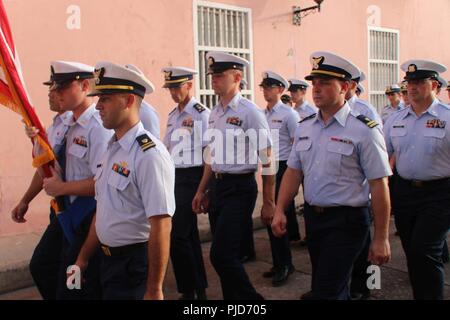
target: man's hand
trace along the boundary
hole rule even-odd
[[[287,219],[285,213],[281,211],[277,208],[275,212],[271,227],[272,227],[272,231],[275,236],[280,238],[284,235],[285,235],[287,231],[286,227],[287,223]]]
[[[372,264],[380,266],[390,261],[391,255],[390,245],[388,239],[384,240],[378,240],[374,239],[371,244],[369,255],[368,259]]]
[[[208,210],[209,204],[209,197],[205,194],[201,192],[197,192],[192,202],[192,209],[194,213],[199,214],[206,214]]]
[[[34,138],[38,135],[39,131],[36,127],[30,127],[26,125],[24,120],[21,121],[25,124],[25,133],[30,139]]]
[[[28,204],[22,201],[21,200],[13,210],[12,209],[11,216],[12,220],[17,223],[24,223],[28,221],[24,218],[24,217],[28,210]]]
[[[59,173],[53,167],[49,167],[52,173],[52,177],[43,179],[43,187],[46,192],[49,196],[56,197],[64,194],[62,191],[64,183]]]
[[[268,203],[263,203],[263,205],[261,211],[261,219],[264,225],[269,226],[271,225],[274,215],[275,210],[275,206],[273,202],[266,202]]]

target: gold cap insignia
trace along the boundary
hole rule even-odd
[[[324,61],[325,58],[322,56],[320,57],[312,57],[312,61],[311,62],[313,66],[313,69],[317,70]]]
[[[165,71],[164,74],[165,80],[168,81],[171,79],[172,75],[172,71]]]
[[[103,77],[104,73],[105,73],[105,69],[103,68],[99,68],[101,69],[95,69],[94,71],[94,75],[95,83],[98,84],[100,83],[100,78]]]
[[[215,63],[215,59],[213,57],[209,57],[208,60],[208,66],[210,66],[210,67]]]
[[[267,72],[263,74],[263,79],[268,79],[269,78],[269,74]]]
[[[415,64],[411,64],[410,66],[409,64],[408,71],[408,72],[412,73],[417,72],[417,66]]]

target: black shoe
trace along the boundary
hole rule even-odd
[[[313,300],[313,296],[314,296],[312,291],[308,291],[310,292],[307,292],[301,295],[300,299],[303,300]]]
[[[208,300],[207,297],[205,289],[197,289],[196,292],[196,300]]]
[[[350,299],[355,301],[362,300],[368,300],[368,299],[370,296],[370,291],[367,291],[363,292],[351,292],[350,295]]]
[[[272,280],[272,284],[274,287],[278,287],[284,285],[287,281],[289,277],[295,270],[295,269],[292,265],[290,266],[284,266],[276,270],[276,272]]]
[[[246,255],[240,258],[241,263],[244,263],[242,264],[249,262],[255,261],[256,260],[256,256],[254,255]]]
[[[264,272],[262,276],[264,277],[262,278],[271,278],[275,276],[276,272],[274,267],[273,267],[268,271]]]
[[[195,294],[194,292],[191,292],[187,293],[182,293],[182,294],[179,298],[178,300],[195,300]]]

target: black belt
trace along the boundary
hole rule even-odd
[[[401,182],[415,188],[419,188],[438,187],[448,185],[450,182],[450,178],[446,178],[434,180],[425,181],[417,180],[408,180],[398,176],[400,182]]]
[[[140,243],[134,244],[118,247],[111,247],[101,244],[101,248],[104,254],[105,255],[109,257],[113,257],[125,255],[133,252],[140,249],[148,247],[147,246],[148,242],[144,242]]]
[[[255,172],[245,173],[241,174],[237,174],[223,173],[213,172],[213,176],[214,176],[216,180],[225,180],[240,179],[253,177],[255,176]]]
[[[175,172],[182,173],[195,172],[199,171],[203,172],[203,166],[197,166],[195,167],[181,168],[177,168],[176,167]]]
[[[312,206],[307,203],[305,203],[305,207],[310,209],[317,214],[326,214],[340,211],[357,210],[361,210],[369,208],[367,207],[356,207],[344,206],[328,207]]]

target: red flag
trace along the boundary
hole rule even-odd
[[[27,126],[36,127],[39,131],[38,135],[34,138],[35,146],[33,150],[33,167],[43,167],[46,176],[51,176],[49,166],[55,160],[55,156],[49,143],[44,129],[31,103],[24,85],[19,59],[15,48],[11,31],[5,9],[3,4],[3,0],[0,0],[0,104],[14,111],[22,116]]]

